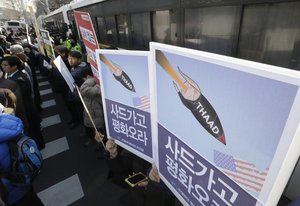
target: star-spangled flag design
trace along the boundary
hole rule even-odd
[[[233,156],[214,150],[214,162],[219,169],[236,182],[242,187],[244,188],[251,193],[256,196],[259,194],[263,186],[263,184],[265,180],[268,173],[268,167],[265,171],[261,172],[260,172],[254,164],[238,159]]]
[[[133,100],[133,105],[138,109],[145,111],[150,112],[150,97],[148,96],[142,96],[140,97],[134,97]]]

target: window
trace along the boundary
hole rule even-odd
[[[92,19],[92,24],[95,31],[96,34],[97,22],[96,18],[92,18],[91,21]],[[96,35],[97,37],[97,34]]]
[[[20,26],[20,23],[18,22],[7,22],[7,25],[10,26]]]
[[[299,22],[300,16],[300,2],[291,2],[287,3],[267,4],[251,5],[244,7],[244,13],[238,50],[238,57],[246,59],[289,68],[300,70],[300,26]]]
[[[115,17],[113,16],[109,16],[111,17],[105,17],[106,30],[107,42],[111,44],[116,45],[118,44],[118,40],[117,35],[116,26]]]
[[[157,42],[166,43],[170,44],[177,45],[177,12],[174,10],[167,10],[165,11],[157,11],[152,14],[153,22],[153,40]]]
[[[98,33],[97,37],[99,38],[99,42],[102,43],[107,43],[107,39],[106,28],[105,22],[103,17],[97,17],[96,19],[97,23],[97,27]]]
[[[119,44],[123,46],[128,47],[129,45],[129,39],[128,41],[129,36],[128,21],[126,15],[118,15],[117,17],[118,33]]]
[[[137,13],[131,15],[131,24],[132,40],[132,44],[134,48],[141,49],[148,49],[149,47],[149,43],[151,40],[151,32],[150,17],[150,13]]]
[[[214,7],[191,9],[185,9],[185,28],[184,43],[186,47],[220,54],[227,55],[231,55],[232,52],[234,36],[236,28],[237,14],[238,9],[234,6],[226,6],[222,7]]]

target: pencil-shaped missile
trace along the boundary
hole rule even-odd
[[[100,59],[103,63],[107,65],[108,68],[112,71],[115,78],[118,81],[127,89],[133,92],[136,92],[135,88],[131,80],[128,75],[124,72],[120,66],[111,62],[102,54],[100,54]]]
[[[201,92],[199,87],[196,82],[194,82],[191,78],[186,75],[178,68],[180,74],[184,78],[185,82],[183,82],[177,73],[163,53],[159,50],[156,50],[156,60],[161,67],[171,76],[174,81],[173,82],[175,89],[179,96],[183,104],[191,111],[194,116],[198,121],[205,129],[208,132],[214,137],[221,142],[226,145],[226,141],[222,126],[218,116],[216,112],[212,106],[209,102]],[[178,85],[180,88],[179,90]]]

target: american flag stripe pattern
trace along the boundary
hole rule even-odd
[[[268,167],[265,171],[261,172],[260,172],[255,165],[234,157],[230,155],[225,154],[216,150],[214,150],[214,162],[219,169],[225,174],[235,181],[236,182],[242,187],[254,195],[258,195],[260,192],[263,186],[265,180],[268,173]]]
[[[138,109],[145,111],[150,112],[150,97],[148,96],[142,96],[140,97],[134,97],[133,99],[133,103],[134,107],[136,107]]]

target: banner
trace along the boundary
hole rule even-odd
[[[30,37],[28,24],[26,24],[26,35],[27,41],[29,45],[32,45],[31,38]]]
[[[75,81],[73,77],[69,71],[67,67],[63,61],[61,57],[62,56],[58,56],[54,61],[54,63],[57,68],[62,75],[68,86],[71,91],[73,92],[75,88]]]
[[[46,30],[44,30],[40,29],[41,36],[43,40],[44,43],[44,47],[46,51],[47,56],[52,59],[54,60],[55,59],[55,55],[51,40],[51,38],[48,31]]]
[[[154,139],[156,163],[162,179],[181,201],[184,205],[242,205],[246,206],[261,205],[276,205],[290,176],[294,166],[299,156],[300,144],[300,106],[300,73],[295,71],[272,66],[184,48],[155,43],[150,43],[151,49],[154,85],[152,89],[154,106],[152,115],[154,131]]]
[[[99,79],[97,68],[98,68],[97,64],[96,53],[96,49],[99,49],[98,41],[93,26],[89,13],[84,12],[74,11],[74,15],[76,20],[77,26],[82,38],[83,42],[85,46],[88,57],[88,60],[90,64],[92,70],[95,78],[96,77],[98,81]]]
[[[149,56],[149,52],[137,51],[101,50],[97,50],[98,62],[101,86],[102,97],[106,123],[107,137],[115,139],[118,144],[126,149],[148,161],[152,161],[153,156],[152,137],[150,111],[150,102],[149,69],[148,63]]]
[[[33,10],[32,6],[29,5],[28,7],[30,11],[31,15],[31,17],[33,20],[34,24],[33,24],[36,35],[36,39],[38,43],[39,51],[43,56],[45,56],[44,49],[42,45],[41,39],[42,39],[41,37],[39,28],[38,23],[36,18],[35,13]]]

